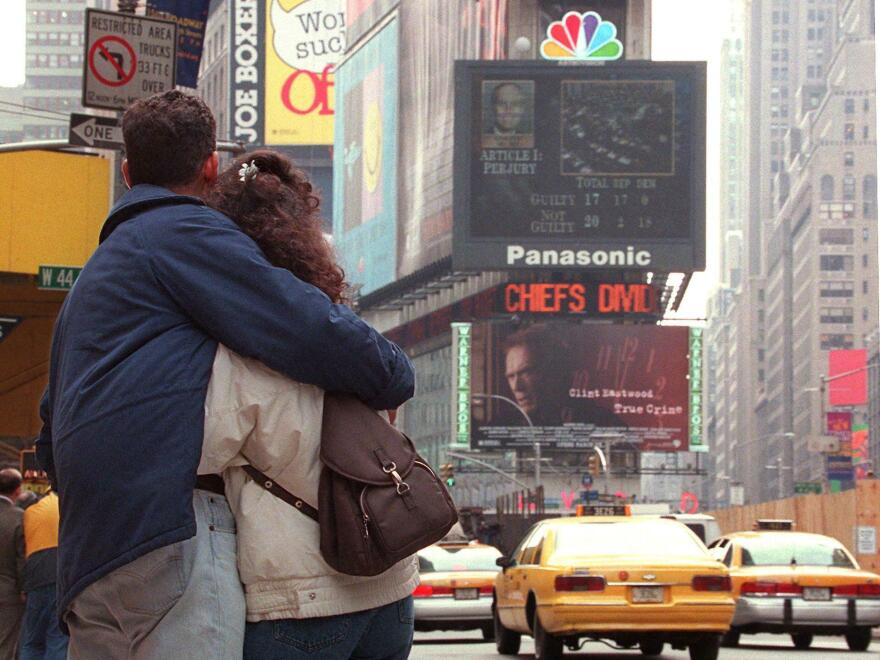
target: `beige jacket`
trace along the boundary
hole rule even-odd
[[[205,435],[199,474],[223,473],[227,497],[236,519],[238,534],[238,568],[246,593],[248,621],[317,617],[348,613],[385,605],[409,595],[419,583],[415,557],[402,561],[377,577],[356,577],[337,573],[323,559],[319,550],[319,524],[251,481],[239,466],[247,461],[316,508],[320,470],[319,450],[324,391],[316,387],[295,382],[250,359],[244,358],[219,344],[205,403]]]

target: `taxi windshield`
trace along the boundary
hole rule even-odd
[[[635,523],[626,522],[608,523],[587,523],[563,526],[558,529],[554,558],[617,555],[706,559],[708,551],[684,525],[663,521],[651,521]]]
[[[830,539],[790,536],[781,538],[777,536],[748,539],[742,543],[742,566],[753,566],[795,565],[852,568],[854,565],[841,545]]]
[[[501,569],[495,563],[497,557],[501,556],[500,552],[493,548],[453,548],[431,547],[418,553],[419,573],[473,571],[491,571],[496,572]]]

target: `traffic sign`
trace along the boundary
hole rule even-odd
[[[0,317],[0,343],[4,340],[21,321],[21,317]]]
[[[37,288],[42,290],[69,291],[73,286],[82,269],[82,267],[41,265],[39,269],[37,284]]]
[[[84,146],[102,149],[121,149],[123,145],[122,131],[118,119],[111,117],[104,117],[75,113],[70,114],[69,143],[75,146]]]
[[[805,482],[795,482],[794,489],[795,494],[822,494],[823,490],[823,486],[821,482],[811,481],[807,481]]]
[[[173,21],[92,9],[87,9],[85,30],[86,48],[83,82],[83,106],[88,107],[123,110],[135,100],[174,88],[176,65],[177,24]]]

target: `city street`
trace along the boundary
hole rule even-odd
[[[874,642],[877,646],[864,653],[849,652],[843,637],[818,637],[810,650],[795,651],[788,636],[774,635],[757,635],[746,637],[745,642],[737,649],[722,649],[719,658],[723,660],[787,660],[799,658],[821,660],[836,658],[850,660],[877,659],[880,642]],[[449,632],[416,633],[411,659],[450,657],[473,659],[502,658],[495,651],[494,643],[482,642],[479,631]],[[581,658],[593,660],[622,660],[645,657],[638,651],[616,651],[598,643],[590,642],[578,653],[566,652],[565,658]],[[659,660],[684,660],[688,658],[688,651],[672,651],[667,648],[666,652],[659,656]],[[521,651],[517,658],[531,658],[533,645],[531,638],[523,637]]]

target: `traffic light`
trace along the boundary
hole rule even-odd
[[[453,487],[455,484],[455,478],[452,463],[446,463],[441,466],[441,477],[446,485],[449,487]]]
[[[591,454],[588,458],[588,472],[594,477],[600,476],[601,468],[599,458],[596,454]]]

